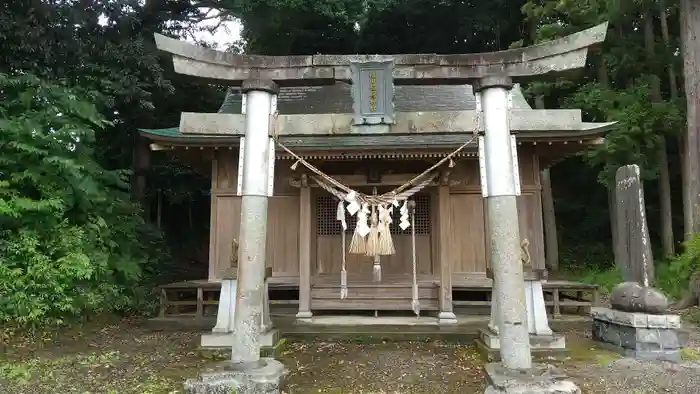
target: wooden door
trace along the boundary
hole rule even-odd
[[[332,196],[322,192],[315,195],[315,225],[311,229],[315,232],[316,244],[315,275],[336,274],[340,273],[343,252],[341,234],[341,225],[337,218],[337,211],[338,201]],[[380,262],[382,269],[382,276],[388,280],[392,278],[404,278],[412,275],[413,253],[411,227],[404,231],[400,229],[398,211],[392,215],[394,221],[391,226],[391,232],[396,254],[387,256],[380,256]],[[416,217],[415,221],[416,231],[416,250],[417,274],[432,274],[431,253],[431,207],[429,194],[420,194],[415,197],[416,203]],[[346,267],[349,277],[358,277],[365,281],[371,279],[374,257],[345,253]],[[346,214],[346,219],[348,226],[345,235],[346,242],[345,251],[349,250],[357,219]]]

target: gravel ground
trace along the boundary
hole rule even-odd
[[[4,344],[0,348],[0,394],[98,394],[180,394],[184,379],[195,376],[202,367],[213,360],[196,352],[199,336],[194,333],[168,332],[153,333],[139,327],[138,322],[118,321],[96,323],[59,332],[37,333],[33,335],[17,335],[7,330],[0,332]],[[395,393],[418,394],[465,394],[482,392],[485,384],[483,361],[472,346],[437,342],[357,343],[317,342],[288,344],[280,358],[290,370],[287,394],[335,393],[364,394]],[[700,335],[693,331],[689,348],[684,351],[684,361],[678,365],[636,361],[622,358],[598,348],[590,339],[590,334],[582,330],[567,332],[569,359],[552,362],[562,367],[587,394],[609,393],[622,394],[655,393],[700,394]]]
[[[700,393],[700,337],[695,327],[691,327],[691,334],[688,346],[682,353],[684,360],[679,364],[664,362],[638,361],[630,358],[616,358],[598,362],[572,363],[563,367],[567,373],[575,379],[585,392],[593,393],[640,394],[658,394],[663,393],[686,394],[693,394]],[[590,337],[590,332],[580,332],[575,335]]]

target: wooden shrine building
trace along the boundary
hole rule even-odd
[[[389,132],[350,132],[354,112],[352,84],[339,78],[334,83],[281,85],[276,101],[275,130],[281,145],[340,182],[366,194],[380,194],[402,185],[469,141],[452,159],[450,165],[441,166],[420,191],[410,198],[416,202],[412,227],[402,231],[396,219],[391,224],[395,254],[377,258],[349,253],[342,248],[342,229],[337,216],[338,199],[313,181],[314,176],[287,151],[276,147],[269,204],[266,262],[271,269],[270,287],[281,286],[299,289],[299,311],[306,313],[327,310],[411,310],[414,244],[420,304],[423,310],[452,311],[452,289],[479,284],[489,289],[490,250],[480,176],[479,143],[472,135],[483,131],[479,103],[469,82],[429,85],[396,83],[392,90],[393,122]],[[246,101],[235,86],[229,89],[222,107],[206,114],[183,113],[178,128],[141,130],[142,135],[151,142],[151,148],[198,161],[211,169],[211,207],[208,282],[216,282],[229,272],[240,220],[239,160]],[[521,238],[528,240],[532,266],[544,268],[545,254],[540,171],[560,159],[598,143],[613,124],[582,122],[580,109],[532,110],[517,84],[510,93],[510,127],[515,136],[520,187],[518,206]],[[206,55],[214,59],[214,51],[194,48],[189,44],[161,36],[157,38],[158,46],[174,54],[182,62],[199,62]],[[565,49],[541,53],[541,57],[584,52],[595,32],[591,29],[555,43]],[[342,254],[346,254],[348,295],[343,300],[339,295]],[[349,216],[346,236],[349,242],[356,224]],[[375,264],[381,265],[381,279],[372,274]],[[224,54],[209,63],[221,64]]]

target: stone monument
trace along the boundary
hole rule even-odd
[[[615,182],[617,239],[618,243],[615,248],[615,258],[622,271],[624,282],[616,286],[611,293],[610,308],[600,307],[592,308],[593,325],[592,334],[593,338],[623,355],[641,359],[680,361],[680,351],[681,345],[678,333],[681,327],[680,316],[667,313],[668,301],[665,295],[651,287],[653,280],[653,261],[646,219],[643,187],[640,177],[640,171],[638,165],[627,165],[617,169]]]
[[[549,325],[541,283],[547,279],[547,271],[543,269],[535,269],[532,265],[528,247],[530,242],[525,238],[521,244],[523,269],[525,284],[525,294],[527,317],[527,322],[530,344],[533,355],[542,358],[565,353],[566,349],[564,336],[553,332]],[[487,329],[480,329],[477,345],[489,360],[498,360],[500,356],[500,342],[498,336],[498,328],[497,319],[499,306],[495,303],[491,303],[491,316]],[[492,294],[496,294],[496,283]],[[492,277],[491,271],[488,275]]]

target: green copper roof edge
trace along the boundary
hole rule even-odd
[[[138,131],[143,134],[146,134],[163,137],[188,139],[197,138],[215,139],[236,138],[239,136],[233,135],[202,134],[185,134],[180,132],[178,127],[174,127],[170,128],[152,129],[147,129],[139,128]]]
[[[595,135],[603,135],[610,131],[617,125],[615,121],[609,123],[595,124],[585,123],[583,124],[590,127],[579,130],[565,131],[518,131],[517,134],[537,138],[562,138],[583,137]],[[153,129],[138,129],[141,133],[159,137],[171,138],[187,140],[214,140],[237,139],[241,136],[235,135],[195,134],[188,134],[180,133],[178,127],[173,128]],[[348,134],[344,135],[296,135],[280,136],[284,139],[302,139],[306,137],[319,138],[325,137],[329,139],[339,138],[371,136],[376,138],[382,136],[378,134],[365,135],[353,134]],[[456,135],[459,133],[433,133],[430,135],[438,135],[445,136]],[[416,134],[393,134],[392,137],[407,136],[413,136]]]

